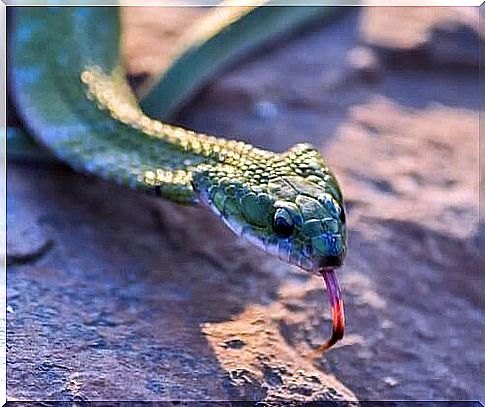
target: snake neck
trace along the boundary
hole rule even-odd
[[[136,98],[126,80],[124,69],[120,67],[115,68],[110,74],[106,74],[96,65],[85,69],[81,74],[81,81],[86,85],[88,97],[96,103],[100,109],[108,111],[112,118],[150,137],[161,140],[186,152],[205,158],[204,163],[238,167],[252,164],[261,163],[268,159],[274,159],[279,155],[272,152],[256,148],[250,144],[239,141],[225,139],[199,133],[179,127],[166,124],[145,115],[139,106]]]

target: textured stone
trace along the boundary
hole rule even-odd
[[[7,206],[7,227],[8,231],[7,248],[7,264],[13,264],[34,261],[45,253],[50,247],[52,243],[46,232],[39,223],[38,219],[32,216],[31,211],[13,200],[9,199]]]
[[[479,26],[479,7],[365,7],[363,11],[361,21],[362,36],[364,41],[380,50],[387,63],[401,67],[410,66],[432,67],[441,69],[446,68],[478,68],[479,60],[479,42],[483,34]]]
[[[382,79],[382,66],[377,56],[373,50],[368,47],[359,46],[350,50],[347,56],[348,62],[357,77],[366,82],[372,82]]]

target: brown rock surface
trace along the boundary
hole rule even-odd
[[[63,167],[35,167],[10,163],[8,175],[9,207],[16,206],[13,214],[28,211],[30,220],[53,241],[52,248],[34,261],[8,267],[8,391],[11,398],[76,400],[95,399],[238,399],[263,400],[424,399],[484,399],[482,371],[485,352],[480,350],[483,315],[483,279],[478,274],[478,123],[479,101],[476,71],[397,70],[383,63],[381,80],[369,82],[356,78],[348,64],[348,52],[359,45],[359,9],[353,11],[261,52],[221,75],[175,118],[193,129],[252,141],[257,145],[281,151],[298,141],[309,141],[320,148],[339,177],[347,198],[350,234],[349,258],[340,273],[345,299],[348,330],[342,343],[313,363],[305,355],[325,339],[330,328],[330,316],[322,280],[271,258],[230,233],[203,209],[181,207],[75,174]],[[22,215],[9,220],[11,229],[24,224]],[[129,65],[137,72],[135,58]]]
[[[478,7],[367,7],[363,9],[361,20],[361,29],[363,41],[379,49],[388,63],[404,66],[431,66],[435,69],[454,68],[473,68],[477,66],[479,56],[476,50],[479,39],[483,34],[480,28]]]
[[[418,46],[428,41],[433,29],[448,27],[456,29],[461,26],[465,26],[474,31],[479,32],[479,21],[478,8],[466,7],[435,7],[431,8],[423,7],[364,7],[362,14],[362,23],[361,30],[363,39],[369,42],[386,48],[407,49]]]
[[[160,7],[151,7],[126,7],[121,14],[122,22],[124,26],[122,41],[127,68],[134,80],[134,85],[138,85],[150,76],[154,76],[166,69],[174,55],[175,49],[174,45],[181,36],[188,28],[191,22],[204,13],[204,7],[164,7],[161,13]]]

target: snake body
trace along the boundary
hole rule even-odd
[[[330,346],[343,335],[343,313],[339,290],[333,270],[342,264],[346,251],[346,229],[343,197],[337,181],[318,150],[307,144],[298,144],[283,153],[267,151],[243,142],[201,134],[152,119],[143,112],[126,80],[119,49],[120,27],[117,9],[101,7],[60,7],[52,8],[36,7],[16,10],[13,40],[13,85],[16,104],[26,126],[35,137],[58,157],[79,171],[89,173],[184,204],[193,204],[202,201],[231,229],[257,246],[292,264],[325,277],[331,297],[334,320],[334,334],[323,348]],[[190,41],[173,66],[188,64],[196,57],[200,59],[202,44],[208,44],[212,53],[218,36],[231,29],[231,25],[252,14],[250,8],[223,27],[209,30]],[[180,78],[184,71],[178,68],[160,81],[155,89],[178,89],[179,93],[186,94],[188,89]],[[159,100],[151,92],[147,99],[147,107],[163,112],[174,108],[168,90]],[[201,62],[202,74],[209,72],[209,66]],[[205,60],[216,55],[209,52]]]

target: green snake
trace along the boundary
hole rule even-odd
[[[332,336],[319,350],[326,350],[342,337],[344,330],[343,305],[335,269],[342,265],[346,252],[346,223],[343,196],[337,181],[319,151],[308,144],[298,144],[283,153],[267,151],[243,142],[201,134],[155,120],[144,113],[127,82],[120,52],[120,25],[117,7],[27,7],[14,10],[15,27],[11,36],[11,76],[14,102],[25,126],[38,142],[49,148],[55,156],[80,172],[89,173],[183,204],[204,203],[233,231],[265,251],[303,269],[324,277],[332,306],[333,326]],[[171,66],[158,80],[141,104],[151,114],[166,115],[204,79],[228,58],[312,17],[329,15],[334,9],[325,7],[232,7],[218,15],[214,13],[194,28],[180,45]]]

